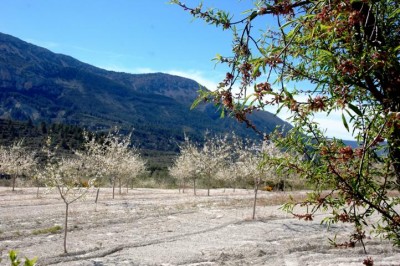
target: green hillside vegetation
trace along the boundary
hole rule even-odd
[[[9,120],[5,119],[0,119],[0,146],[10,146],[15,142],[23,139],[28,151],[40,151],[48,137],[50,137],[52,141],[52,146],[57,147],[60,154],[68,156],[74,150],[80,150],[84,142],[83,133],[86,130],[78,126],[63,124],[47,124],[43,122],[35,126],[30,119],[26,122]],[[155,172],[166,171],[168,166],[170,166],[177,153],[176,151],[162,151],[147,149],[141,149],[141,154],[148,163],[148,167],[151,174]],[[101,137],[106,132],[97,133],[97,137]],[[132,138],[132,142],[141,133],[137,133]]]
[[[58,146],[60,150],[66,153],[73,149],[80,149],[83,142],[83,129],[77,126],[61,124],[47,124],[43,122],[38,125],[33,125],[32,121],[25,122],[0,119],[0,145],[5,146],[9,146],[13,143],[22,139],[24,140],[24,144],[28,149],[37,151],[41,149],[46,139],[50,136],[53,141],[53,146]]]

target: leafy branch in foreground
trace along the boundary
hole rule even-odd
[[[248,114],[269,106],[276,106],[279,112],[286,108],[291,114],[290,121],[294,127],[284,136],[277,133],[268,137],[280,148],[291,155],[275,162],[283,169],[296,172],[315,188],[306,202],[286,204],[285,209],[292,212],[295,205],[309,206],[307,214],[295,214],[300,218],[310,220],[317,210],[328,210],[332,213],[323,221],[329,223],[344,222],[354,224],[355,231],[350,240],[363,243],[364,232],[367,227],[400,247],[400,216],[397,210],[400,200],[398,193],[392,194],[392,190],[400,190],[400,92],[400,5],[398,1],[388,0],[355,0],[349,1],[329,0],[296,0],[256,1],[250,11],[235,20],[235,14],[228,14],[225,10],[205,9],[202,5],[190,7],[177,0],[171,2],[210,24],[232,32],[232,53],[226,56],[218,55],[216,60],[230,69],[225,78],[213,92],[203,92],[200,99],[218,104],[222,112],[227,113],[258,131],[248,118]],[[327,137],[323,129],[316,121],[314,116],[322,114],[329,116],[338,115],[342,117],[343,127],[349,131],[358,142],[358,147],[346,146],[341,139]]]

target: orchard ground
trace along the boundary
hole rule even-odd
[[[95,192],[90,193],[85,199],[70,205],[69,229],[67,241],[68,254],[63,254],[63,231],[64,221],[65,205],[55,190],[36,198],[36,188],[19,188],[13,193],[9,187],[0,187],[0,237],[1,265],[9,265],[8,250],[18,250],[20,258],[38,256],[38,265],[364,265],[363,261],[368,257],[372,258],[375,265],[400,265],[400,249],[393,247],[391,243],[382,240],[368,233],[365,242],[368,254],[364,254],[363,246],[357,244],[355,248],[336,248],[330,245],[328,238],[335,238],[339,242],[348,240],[347,236],[354,229],[346,224],[333,225],[330,229],[320,223],[325,214],[318,213],[313,221],[305,221],[295,218],[278,209],[288,198],[289,194],[296,198],[304,197],[307,192],[259,192],[256,220],[251,219],[252,212],[253,190],[244,190],[220,189],[211,191],[211,196],[206,196],[206,190],[199,190],[196,197],[190,189],[181,194],[176,190],[152,189],[132,189],[112,199],[112,189],[103,187],[100,191],[98,203],[94,204]]]

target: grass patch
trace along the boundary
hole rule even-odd
[[[60,232],[62,228],[61,226],[57,225],[55,225],[55,226],[43,229],[40,229],[32,231],[33,236],[34,235],[47,234],[56,234]]]

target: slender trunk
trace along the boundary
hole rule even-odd
[[[211,183],[210,185],[211,181],[210,178],[211,180],[210,176],[207,181],[207,196],[210,196],[210,191]]]
[[[193,180],[194,184],[193,182],[194,195],[196,195],[196,179]]]
[[[119,195],[123,194],[122,193],[122,185],[121,178],[118,179],[119,183]]]
[[[36,197],[39,198],[39,193],[40,183],[38,179],[36,179],[37,190]]]
[[[67,253],[67,248],[66,246],[67,242],[67,238],[68,222],[68,215],[69,203],[64,203],[66,204],[65,221],[64,239],[64,253]]]
[[[257,196],[259,184],[259,181],[257,180],[255,185],[254,192],[254,196],[253,211],[252,218],[254,221],[255,217],[256,209],[257,200]]]
[[[100,188],[98,188],[97,191],[95,201],[96,205],[98,201],[99,191],[100,193]]]
[[[16,177],[17,179],[16,174],[11,175],[13,176],[12,183],[12,191],[15,191]]]
[[[115,195],[115,178],[113,178],[113,182],[112,186],[113,184],[112,193],[112,199],[114,199]]]

